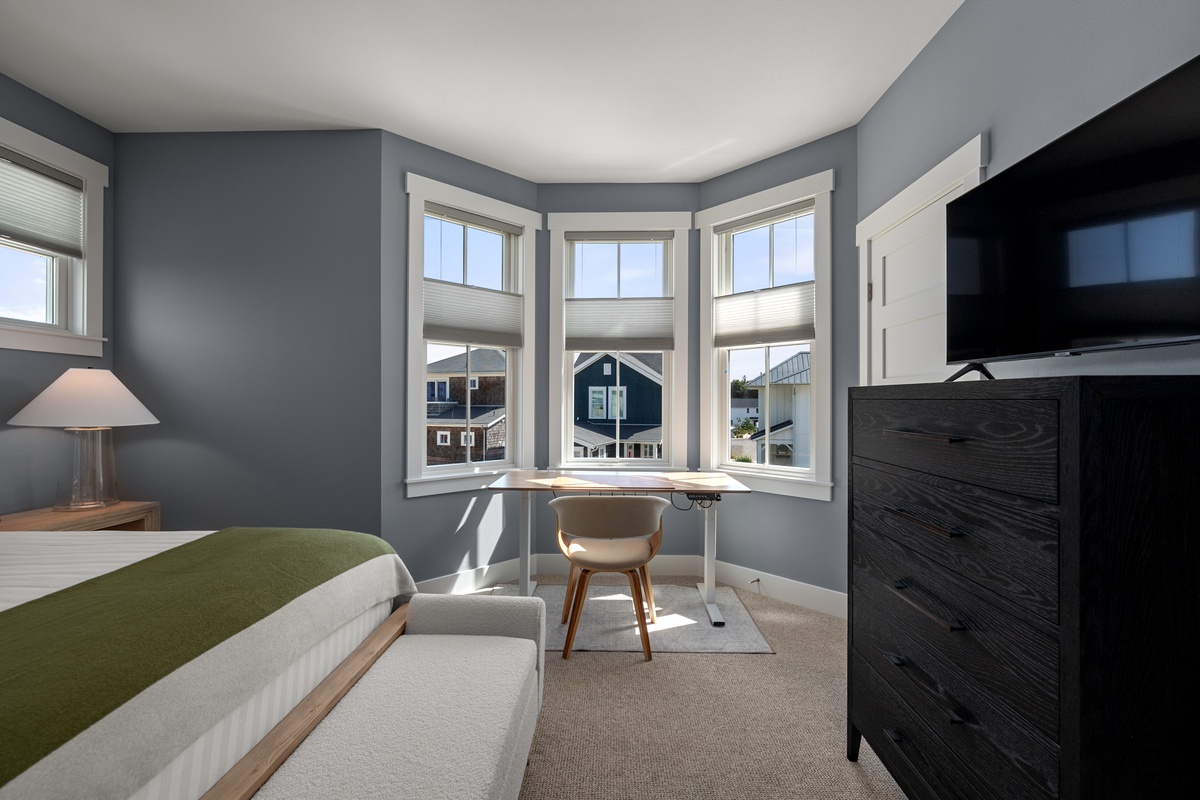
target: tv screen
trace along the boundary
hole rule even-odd
[[[1102,349],[1152,346],[1200,340],[1200,62],[1197,58],[947,205],[947,363],[978,362],[1070,354]]]

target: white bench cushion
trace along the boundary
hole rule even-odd
[[[496,636],[404,634],[391,646],[258,792],[259,800],[325,800],[332,797],[470,800],[518,797],[539,709],[536,644],[531,640]]]

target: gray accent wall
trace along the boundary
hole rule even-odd
[[[381,243],[379,130],[268,133],[118,134],[116,329],[122,334],[114,362],[115,370],[162,424],[122,431],[123,495],[161,501],[165,529],[209,529],[234,525],[334,527],[377,533],[381,527],[378,499],[380,361],[379,274]]]

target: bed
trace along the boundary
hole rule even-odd
[[[213,532],[6,532],[0,535],[0,798],[196,798],[204,795],[331,672],[389,619],[399,599],[417,591],[411,577],[392,549],[378,537],[340,531],[268,528],[236,528]]]

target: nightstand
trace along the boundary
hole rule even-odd
[[[51,508],[39,509],[0,516],[0,531],[68,530],[73,531],[104,530],[160,531],[160,503],[148,501],[121,501],[111,506],[81,511],[57,511]]]

